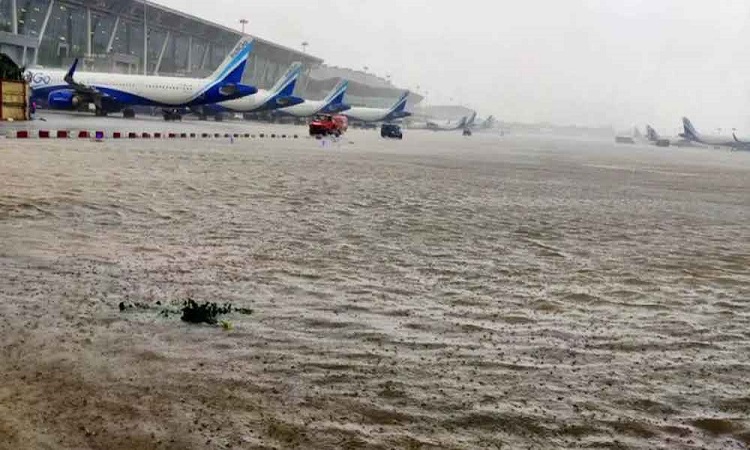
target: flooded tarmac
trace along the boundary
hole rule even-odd
[[[547,138],[462,137],[448,133],[409,132],[403,142],[381,141],[374,132],[354,131],[342,143],[327,145],[308,140],[82,142],[0,140],[0,449],[202,449],[255,448],[476,449],[481,448],[742,449],[750,442],[750,154],[706,149],[661,149]],[[188,298],[254,309],[253,315],[228,314],[233,330],[184,324],[179,317],[180,304]],[[120,302],[137,306],[120,313]]]

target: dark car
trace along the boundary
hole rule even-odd
[[[386,138],[399,139],[403,139],[403,134],[400,126],[392,124],[383,124],[381,128],[381,137]]]

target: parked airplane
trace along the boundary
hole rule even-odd
[[[270,111],[285,107],[301,104],[304,100],[293,95],[297,82],[302,71],[302,64],[296,61],[270,90],[259,89],[256,94],[215,104],[205,105],[191,109],[198,113],[203,121],[208,116],[215,116],[217,121],[223,120],[223,113],[256,113]]]
[[[242,39],[219,67],[209,78],[201,79],[86,72],[77,73],[77,58],[68,72],[42,69],[28,71],[25,75],[32,89],[32,99],[46,101],[49,107],[55,109],[76,110],[91,104],[95,106],[96,116],[104,116],[113,112],[123,111],[124,116],[130,118],[136,116],[132,106],[155,106],[163,108],[165,120],[181,120],[179,109],[231,100],[254,94],[258,91],[255,87],[240,84],[253,46],[252,40]]]
[[[348,110],[341,113],[351,120],[361,122],[388,122],[411,116],[410,112],[405,111],[407,101],[409,94],[407,90],[399,99],[394,106],[388,109],[361,107],[353,107]]]
[[[300,118],[311,117],[321,114],[334,114],[349,110],[352,106],[345,104],[345,97],[349,84],[348,80],[341,80],[334,88],[324,100],[316,101],[306,100],[302,103],[292,106],[279,109],[278,113],[289,115]]]
[[[494,117],[495,116],[489,116],[486,120],[479,124],[475,124],[472,129],[481,130],[488,130],[494,127],[496,121]]]
[[[475,110],[469,117],[465,125],[465,128],[470,129],[474,127],[476,123],[477,113]]]
[[[450,121],[428,121],[425,125],[425,129],[433,131],[451,131],[462,130],[466,128],[469,122],[469,117],[462,117],[458,122],[454,123]]]
[[[733,137],[736,142],[739,146],[734,147],[735,149],[740,150],[750,150],[750,141],[745,140],[741,140],[737,138],[736,133],[733,133]]]
[[[706,145],[718,147],[728,147],[733,149],[750,150],[750,142],[740,140],[733,134],[732,138],[717,136],[704,136],[697,131],[689,119],[685,117],[683,119],[684,133],[683,137],[688,140]]]
[[[646,124],[646,137],[649,142],[655,145],[665,147],[671,146],[682,147],[695,147],[701,145],[682,137],[663,137],[658,134],[652,126]]]
[[[615,136],[615,142],[621,144],[637,144],[639,145],[649,143],[649,142],[643,135],[639,128],[636,125],[631,131],[627,131],[619,133]]]

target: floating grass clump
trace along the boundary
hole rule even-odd
[[[182,314],[181,320],[190,323],[198,324],[203,323],[214,325],[218,323],[218,315],[230,314],[232,311],[232,304],[226,304],[222,306],[212,302],[207,302],[203,304],[197,304],[194,300],[190,299],[183,303]]]

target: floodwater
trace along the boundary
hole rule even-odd
[[[580,140],[409,132],[403,142],[381,141],[374,132],[354,131],[341,143],[324,146],[310,139],[182,142],[0,141],[0,449],[206,449],[253,448],[477,449],[481,448],[712,449],[748,448],[750,437],[750,154],[709,149],[659,149]],[[254,309],[254,315],[225,315],[235,329],[184,324],[179,317],[180,304],[188,298]],[[120,313],[120,302],[136,306]]]

